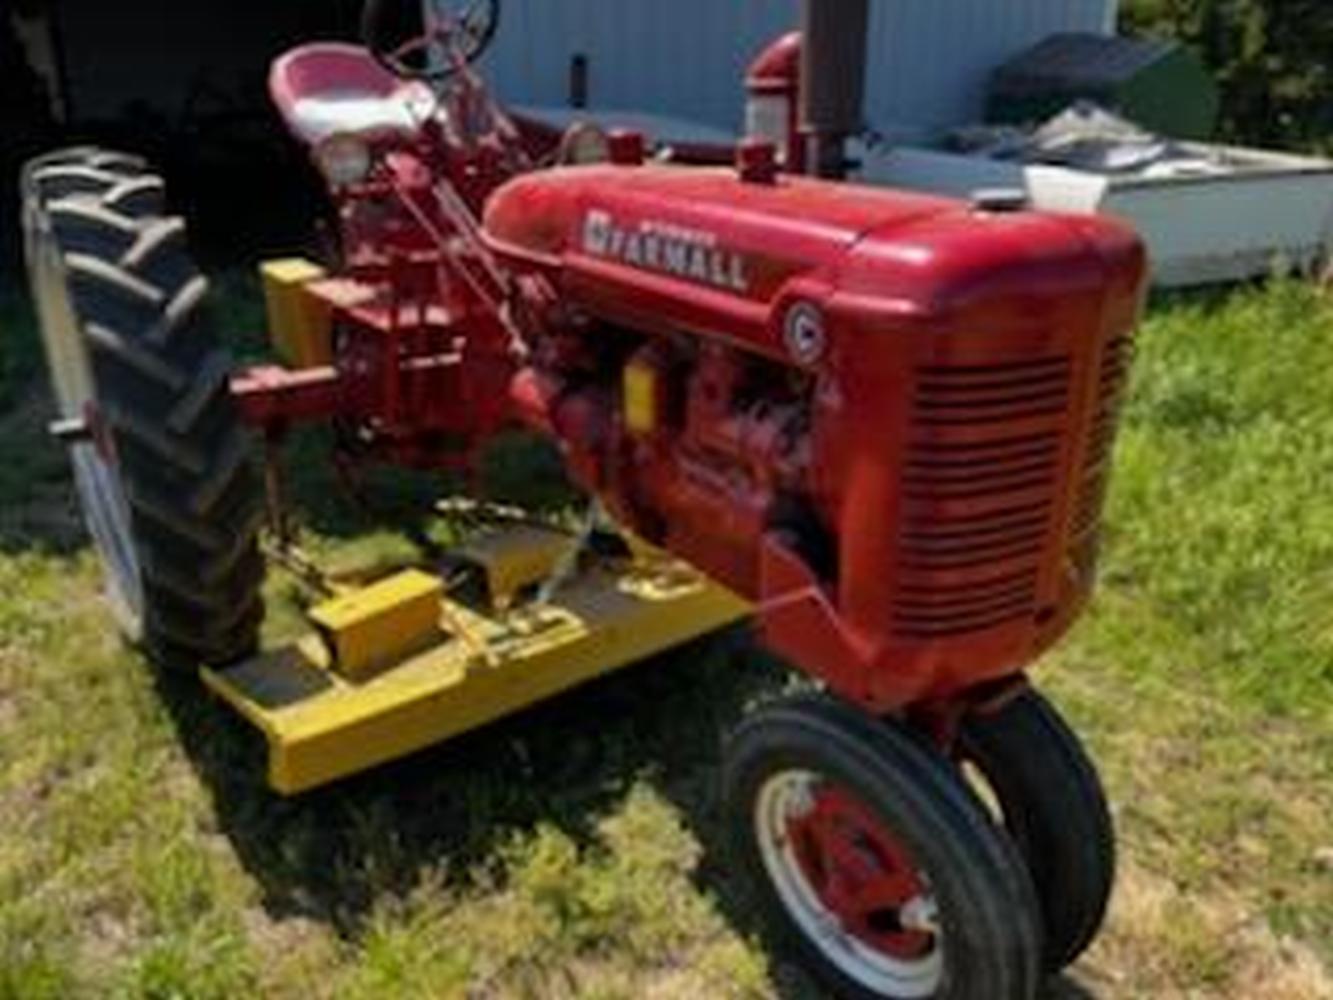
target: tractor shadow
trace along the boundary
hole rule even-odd
[[[57,411],[49,390],[38,337],[28,305],[16,284],[0,273],[0,554],[38,553],[62,557],[73,556],[87,547],[86,536],[73,489],[69,463],[63,447],[46,432]]]
[[[743,713],[746,703],[783,683],[776,669],[733,655],[740,639],[726,636],[691,644],[394,763],[293,799],[282,799],[263,786],[267,754],[261,737],[220,703],[203,695],[193,679],[160,676],[157,688],[191,764],[214,798],[216,815],[244,865],[264,888],[264,905],[273,917],[299,916],[328,923],[349,939],[358,936],[374,902],[385,894],[406,894],[418,884],[423,866],[440,864],[457,873],[496,859],[514,836],[548,824],[585,848],[599,843],[598,822],[621,804],[636,784],[647,782],[680,808],[684,820],[705,838],[714,831],[709,805],[722,736]],[[711,863],[699,869],[702,884],[716,882]]]

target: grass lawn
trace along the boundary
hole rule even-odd
[[[813,995],[802,975],[765,947],[712,847],[720,841],[709,799],[720,736],[756,694],[785,682],[775,669],[699,646],[609,680],[475,735],[294,802],[264,792],[261,748],[250,732],[188,682],[159,679],[116,640],[74,509],[63,455],[42,433],[48,406],[31,324],[15,296],[0,304],[0,998],[131,997],[692,997]],[[1145,329],[1111,507],[1103,586],[1093,612],[1039,671],[1039,680],[1085,734],[1101,764],[1119,817],[1123,865],[1111,920],[1098,945],[1052,996],[1333,998],[1333,299],[1294,283],[1268,287],[1157,303]],[[382,528],[326,511],[317,467],[306,486],[319,547],[342,561],[381,558],[395,543]],[[259,320],[243,281],[225,296],[226,321],[239,330]],[[273,636],[291,626],[289,586],[272,580]]]

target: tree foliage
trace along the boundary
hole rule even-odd
[[[1200,51],[1216,75],[1223,92],[1223,135],[1227,138],[1256,143],[1333,148],[1333,5],[1327,0],[1123,0],[1124,27],[1131,33],[1167,36],[1183,40]]]

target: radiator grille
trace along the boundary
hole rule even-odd
[[[1133,343],[1129,337],[1121,337],[1109,341],[1104,349],[1098,376],[1098,403],[1088,434],[1088,447],[1076,498],[1071,533],[1076,544],[1097,529],[1105,499],[1118,421],[1118,414],[1133,356]]]
[[[895,616],[897,630],[900,634],[915,638],[930,638],[981,630],[1033,613],[1036,599],[1037,574],[1035,568],[1020,573],[997,576],[965,584],[918,586],[905,585],[900,588]]]
[[[981,630],[1036,612],[1039,562],[1050,527],[1065,423],[1070,400],[1071,365],[1066,357],[1051,357],[1028,362],[982,367],[931,367],[919,369],[903,486],[904,508],[900,532],[900,580],[894,610],[895,626],[902,635],[927,638]]]
[[[980,367],[928,367],[920,370],[916,391],[916,420],[919,427],[946,426],[973,426],[999,421],[1021,420],[1063,414],[1067,403],[1069,383],[1069,359],[1058,357],[1022,363]]]

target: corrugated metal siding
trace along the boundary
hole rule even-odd
[[[1103,32],[1108,20],[1108,7],[1114,9],[1114,0],[872,0],[872,43],[866,107],[872,124],[881,128],[953,125],[977,121],[981,116],[990,72],[1009,58],[1052,33],[1071,31]]]
[[[740,122],[741,82],[747,62],[771,39],[790,28],[797,19],[795,0],[670,0],[507,0],[501,32],[486,68],[504,98],[517,103],[555,105],[567,104],[571,58],[580,52],[590,58],[591,104],[600,108],[643,110],[683,116],[727,127]]]
[[[742,82],[746,65],[767,42],[798,24],[799,0],[505,0],[503,27],[486,69],[504,97],[514,103],[554,105],[567,104],[571,58],[580,52],[590,57],[591,104],[597,108],[645,110],[686,117],[724,127],[737,127],[742,117]],[[872,124],[882,129],[956,124],[976,120],[981,113],[987,76],[996,65],[1049,34],[1061,31],[1104,31],[1113,18],[1116,0],[872,0],[871,56],[867,110]]]

